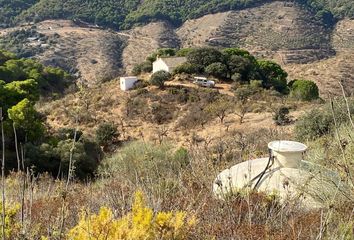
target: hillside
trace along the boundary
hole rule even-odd
[[[227,11],[232,10],[240,10],[245,8],[258,6],[264,3],[273,2],[269,0],[250,0],[246,1],[238,0],[234,1],[228,0],[217,1],[191,0],[176,1],[164,0],[154,0],[142,1],[134,0],[112,1],[107,0],[101,1],[67,0],[63,2],[59,0],[33,0],[29,1],[17,0],[0,0],[0,13],[3,24],[13,24],[21,22],[41,21],[49,19],[78,19],[103,26],[118,28],[129,28],[137,24],[146,24],[153,21],[166,20],[176,26],[180,25],[186,20],[200,17],[207,14]],[[333,23],[333,16],[338,19],[354,16],[354,3],[350,0],[297,0],[296,2],[301,4],[313,12],[319,20],[329,24]]]
[[[271,239],[277,240],[300,239],[354,239],[354,123],[354,0],[136,0],[0,0],[0,117],[1,201],[0,239],[127,240]],[[151,66],[156,57],[186,56],[184,65],[175,68],[174,74],[161,71],[151,74]],[[130,91],[122,91],[119,77],[133,74],[139,77]],[[215,82],[207,86],[192,81],[193,77],[204,75]],[[347,99],[341,96],[346,91]]]
[[[81,26],[67,20],[48,20],[32,26],[10,28],[0,31],[0,47],[14,52],[21,57],[34,57],[38,59],[46,65],[50,65],[60,67],[77,77],[79,81],[81,81],[89,85],[109,80],[123,73],[122,67],[122,52],[125,46],[126,36],[114,32]],[[7,38],[7,34],[13,34],[12,38]],[[13,37],[17,41],[11,41]]]
[[[229,12],[212,16],[208,16],[195,20],[187,21],[178,31],[185,44],[184,47],[188,47],[196,44],[195,38],[199,40],[202,39],[204,44],[217,47],[237,47],[246,49],[260,56],[270,57],[275,52],[279,52],[282,56],[283,60],[285,64],[292,62],[299,63],[303,63],[313,61],[333,55],[335,53],[331,45],[330,39],[331,31],[323,24],[317,21],[311,13],[300,5],[291,3],[281,2],[276,2],[245,10]],[[213,26],[208,28],[213,30],[207,33],[198,32],[193,34],[194,30],[198,26],[205,26],[206,21]],[[303,50],[298,55],[297,50]]]
[[[257,56],[273,59],[290,72],[290,78],[305,77],[316,81],[320,87],[323,97],[329,92],[340,95],[338,80],[342,81],[350,93],[352,88],[353,62],[354,37],[353,33],[354,21],[347,19],[339,21],[333,28],[328,28],[325,24],[318,21],[311,11],[301,5],[287,2],[275,2],[239,11],[230,11],[206,15],[200,18],[186,21],[178,28],[166,22],[156,22],[123,31],[104,30],[92,25],[78,21],[58,20],[50,20],[26,26],[10,28],[0,30],[0,47],[13,51],[22,56],[39,58],[43,63],[61,67],[78,77],[82,81],[90,85],[117,77],[125,72],[129,73],[134,65],[141,62],[155,49],[163,47],[171,47],[175,48],[195,46],[236,47],[244,48]],[[27,35],[20,37],[16,30],[25,29],[32,31]],[[40,44],[27,39],[34,36],[42,39]],[[15,31],[14,36],[8,34]],[[13,38],[20,39],[13,42]]]

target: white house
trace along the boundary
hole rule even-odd
[[[131,77],[121,77],[120,80],[120,86],[121,90],[126,91],[134,87],[134,84],[138,81],[137,77],[133,76],[129,76]]]
[[[157,57],[156,61],[154,62],[153,63],[153,73],[163,70],[167,72],[168,72],[172,73],[175,68],[180,65],[186,62],[188,60],[184,57],[161,57],[163,58]]]

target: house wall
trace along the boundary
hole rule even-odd
[[[163,70],[167,72],[170,72],[170,69],[169,68],[162,59],[159,59],[154,62],[153,63],[153,73]]]
[[[134,87],[135,82],[139,81],[138,80],[137,77],[121,77],[120,80],[120,86],[121,90],[126,91]]]

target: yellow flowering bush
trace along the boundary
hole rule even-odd
[[[84,212],[81,214],[79,222],[76,226],[69,231],[68,235],[68,239],[77,240],[85,240],[89,239],[102,240],[136,240],[171,239],[180,240],[187,239],[196,223],[196,220],[194,216],[188,217],[187,213],[182,211],[172,212],[159,212],[155,214],[152,209],[147,207],[143,195],[139,190],[135,195],[135,199],[132,208],[131,212],[119,219],[114,219],[112,211],[108,208],[102,207],[97,215],[95,214],[90,215]]]
[[[20,205],[18,204],[6,204],[5,213],[5,237],[7,238],[11,238],[15,232],[16,233],[19,230],[20,226],[18,222],[16,221],[16,217],[19,212],[20,208]],[[1,213],[2,206],[2,202],[0,202],[0,211]],[[0,219],[0,229],[2,228],[2,222]],[[0,238],[2,238],[2,232],[0,231]]]

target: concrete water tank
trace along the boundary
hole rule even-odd
[[[213,184],[213,192],[219,198],[224,199],[230,195],[246,189],[250,189],[278,195],[281,201],[288,200],[295,200],[295,202],[306,208],[317,208],[325,205],[332,200],[334,196],[339,198],[351,198],[347,196],[348,192],[347,186],[342,182],[338,174],[319,165],[308,162],[303,160],[303,153],[307,150],[307,146],[299,142],[287,141],[273,141],[268,144],[269,152],[269,157],[256,159],[243,162],[221,172],[216,178]]]

